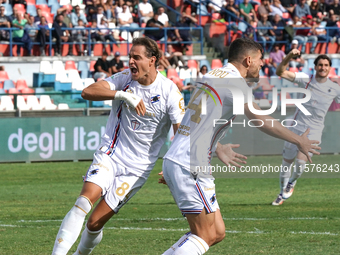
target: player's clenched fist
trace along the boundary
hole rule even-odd
[[[142,98],[134,94],[132,94],[128,92],[121,91],[117,91],[115,95],[115,99],[120,100],[124,100],[129,106],[134,108],[136,111],[138,115],[144,115],[146,111],[145,105],[144,104]]]
[[[291,57],[300,56],[300,51],[297,49],[293,49],[289,54],[293,56]]]

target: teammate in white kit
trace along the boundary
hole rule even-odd
[[[331,59],[326,55],[319,55],[314,62],[315,75],[310,76],[301,72],[297,72],[297,73],[286,70],[287,66],[292,58],[300,55],[299,50],[295,49],[289,53],[278,67],[276,73],[283,78],[296,83],[301,87],[305,88],[311,92],[311,99],[307,102],[303,104],[311,115],[305,115],[297,108],[294,115],[296,126],[289,127],[295,134],[301,134],[306,131],[307,127],[311,129],[308,138],[322,142],[321,141],[322,132],[324,127],[324,120],[330,106],[334,99],[338,103],[340,103],[340,86],[328,78],[328,75],[331,69]],[[302,174],[304,170],[307,158],[303,153],[301,153],[295,145],[285,141],[283,153],[282,168],[280,175],[280,193],[272,205],[280,205],[292,195],[297,180]],[[292,169],[292,164],[295,158],[296,156],[295,165]]]
[[[263,64],[262,59],[262,47],[257,43],[247,38],[241,38],[232,42],[229,49],[229,63],[223,67],[211,71],[203,77],[203,81],[197,84],[198,88],[194,92],[178,131],[175,135],[173,142],[164,158],[163,167],[164,178],[172,194],[177,205],[188,221],[191,232],[184,235],[179,241],[166,251],[163,255],[178,255],[203,254],[213,245],[223,240],[225,233],[225,226],[219,208],[215,193],[214,179],[210,173],[203,170],[210,165],[210,156],[220,129],[222,130],[228,123],[213,129],[213,122],[217,119],[233,119],[233,100],[237,100],[236,93],[231,91],[235,88],[242,90],[246,99],[247,97],[248,89],[245,77],[259,81],[259,72]],[[313,144],[317,141],[309,141],[307,137],[308,131],[301,136],[297,135],[285,128],[271,117],[252,113],[249,109],[248,102],[242,106],[248,119],[258,119],[252,123],[256,126],[260,126],[260,119],[265,123],[260,129],[268,134],[288,141],[297,145],[299,149],[308,155],[308,151],[316,153],[313,148],[319,148]],[[219,158],[222,145],[217,143],[216,153]],[[206,115],[201,113],[204,107],[203,100],[207,105]],[[208,97],[209,93],[213,94],[217,102],[217,107],[211,95]],[[254,102],[251,106],[258,110],[260,109]],[[273,121],[264,121],[269,119]]]
[[[82,91],[82,98],[94,101],[113,100],[110,116],[100,145],[94,155],[94,159],[85,176],[83,188],[74,206],[65,217],[56,238],[52,255],[63,255],[67,253],[79,236],[85,217],[90,211],[93,205],[99,198],[103,197],[91,214],[89,218],[75,254],[89,254],[101,240],[103,226],[144,184],[156,162],[161,148],[165,141],[172,123],[175,133],[184,115],[184,102],[181,94],[174,83],[159,73],[156,69],[160,55],[156,42],[148,38],[138,38],[133,40],[133,45],[129,54],[129,69],[114,75],[102,81],[96,82]]]

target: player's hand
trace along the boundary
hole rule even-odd
[[[300,56],[301,53],[300,52],[298,49],[294,49],[288,54],[290,54],[292,58],[298,56]]]
[[[308,152],[310,152],[314,154],[318,155],[321,154],[317,151],[315,150],[321,150],[321,146],[320,148],[317,144],[321,143],[320,142],[315,140],[309,140],[307,137],[310,131],[309,127],[301,136],[301,142],[298,146],[299,150],[300,151],[304,154],[305,154],[309,162],[312,163],[311,157],[310,157]]]
[[[142,115],[144,116],[146,112],[146,108],[142,99],[141,99],[139,103],[138,104],[135,109],[138,115]]]
[[[121,91],[117,91],[115,95],[115,100],[123,100],[131,107],[135,109],[138,115],[142,115],[141,114],[144,116],[146,109],[144,104],[142,98],[134,94],[127,92]]]
[[[161,177],[158,181],[158,183],[164,184],[167,185],[167,184],[164,178],[163,171],[161,172],[157,175],[161,175]]]
[[[248,158],[247,157],[241,154],[239,154],[233,151],[233,148],[237,148],[241,146],[238,144],[225,144],[223,145],[219,143],[217,145],[216,153],[218,158],[224,163],[228,166],[233,165],[237,167],[242,167],[238,163],[246,164],[248,162],[244,161]]]

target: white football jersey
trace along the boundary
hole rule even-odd
[[[184,115],[184,102],[181,94],[176,85],[171,81],[158,72],[155,80],[151,85],[145,86],[140,84],[136,81],[132,80],[130,70],[125,70],[105,79],[109,84],[112,90],[120,90],[135,94],[142,98],[146,108],[146,114],[139,116],[136,111],[127,105],[123,100],[112,100],[112,107],[106,127],[105,133],[102,137],[102,141],[99,149],[107,154],[115,161],[129,169],[129,171],[135,171],[136,176],[143,176],[145,170],[151,170],[158,158],[159,152],[167,137],[171,124],[175,124],[180,123]]]
[[[328,79],[325,83],[318,83],[314,75],[310,76],[306,74],[301,72],[297,72],[294,82],[298,84],[299,87],[305,88],[311,92],[311,97],[309,101],[302,105],[312,114],[310,115],[306,115],[297,108],[294,115],[294,119],[297,121],[297,125],[294,128],[301,131],[305,131],[309,126],[309,128],[322,131],[324,127],[324,119],[333,100],[333,99],[338,103],[340,103],[340,86],[336,83]]]
[[[180,126],[169,149],[164,158],[173,161],[182,166],[186,169],[194,171],[198,167],[202,166],[204,167],[210,165],[210,157],[213,150],[213,146],[225,127],[229,127],[229,123],[222,124],[214,127],[214,120],[222,119],[227,120],[234,117],[233,112],[233,95],[231,91],[231,87],[235,87],[243,92],[244,102],[247,102],[247,95],[249,88],[246,82],[242,77],[236,67],[230,63],[219,69],[215,69],[204,75],[201,81],[196,83],[197,87],[193,93],[185,114]],[[204,107],[203,101],[207,102],[206,113],[202,115],[202,110]]]

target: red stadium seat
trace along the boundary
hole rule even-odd
[[[294,72],[299,72],[298,68],[291,67],[290,69],[289,67],[289,71]]]
[[[50,7],[49,9],[48,5],[42,4],[40,5],[36,5],[37,10],[39,7],[43,13],[44,12],[50,13]]]
[[[216,12],[212,14],[212,20],[217,20],[221,19],[221,17],[220,13],[216,13]]]
[[[18,79],[20,80],[17,80],[16,87],[18,90],[22,90],[26,88],[28,88],[26,81],[27,80],[22,79]]]
[[[290,19],[290,15],[287,11],[286,13],[283,13],[282,16],[283,19]]]
[[[214,69],[221,68],[223,65],[220,59],[213,59],[212,61],[211,68]]]
[[[36,0],[26,0],[28,6],[29,5],[36,5]]]
[[[24,14],[26,12],[25,7],[23,4],[16,4],[15,3],[14,8],[17,8],[18,12],[21,13],[23,12]]]
[[[66,61],[65,64],[65,70],[78,70],[76,66],[74,61]]]
[[[177,71],[174,69],[171,68],[167,70],[167,77],[169,78],[173,76],[178,77],[179,77]]]
[[[2,82],[6,80],[10,80],[9,79],[8,75],[6,71],[0,71],[0,82]]]
[[[191,69],[196,68],[197,70],[198,66],[197,61],[192,59],[189,59],[187,63],[187,66]]]
[[[329,74],[330,75],[328,76],[333,78],[334,77],[338,77],[337,73],[336,75],[336,71],[335,67],[331,67]]]
[[[34,94],[35,93],[34,89],[29,88],[25,88],[21,90],[21,93],[24,94]],[[30,95],[23,95],[24,99],[27,100],[27,97]]]
[[[94,72],[95,71],[94,66],[96,62],[95,60],[94,60],[90,62],[90,70],[89,68],[90,72]]]

